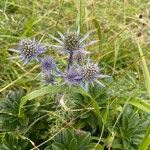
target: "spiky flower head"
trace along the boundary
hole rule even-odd
[[[79,84],[81,82],[82,78],[81,76],[75,68],[71,67],[70,67],[68,71],[65,73],[64,78],[65,82],[70,85]]]
[[[91,62],[93,63],[88,63],[81,68],[81,72],[82,80],[84,81],[85,85],[85,86],[82,85],[83,88],[87,91],[88,91],[88,87],[89,83],[92,83],[93,87],[94,86],[94,82],[95,82],[104,87],[106,86],[98,80],[98,78],[102,78],[111,77],[107,75],[100,74],[98,64],[96,63]]]
[[[81,74],[83,78],[85,81],[90,81],[88,82],[96,80],[99,76],[99,71],[98,64],[91,63],[87,63],[89,64],[84,65],[81,70]]]
[[[26,40],[22,40],[20,43],[19,48],[21,55],[22,59],[26,61],[31,61],[29,60],[37,58],[38,55],[41,54],[46,51],[46,47],[40,43],[36,41],[35,40],[35,39],[32,40],[28,39],[24,39]]]
[[[84,42],[89,36],[92,32],[89,32],[82,37],[80,36],[80,32],[79,30],[76,32],[67,32],[67,33],[63,35],[62,33],[58,32],[59,36],[60,34],[61,40],[51,35],[49,36],[58,42],[60,44],[58,45],[51,45],[51,47],[57,49],[55,50],[59,50],[59,52],[64,53],[68,53],[78,51],[86,52],[86,48],[91,45],[97,42],[99,40],[90,41],[89,43],[85,44],[84,43]]]
[[[41,66],[42,72],[47,73],[51,73],[52,69],[53,69],[57,66],[56,65],[53,59],[54,58],[52,58],[49,56],[46,57],[41,60]]]
[[[46,47],[42,44],[38,42],[34,39],[33,40],[29,39],[25,39],[21,40],[17,49],[10,49],[10,51],[13,51],[18,53],[21,55],[19,56],[21,59],[21,61],[24,61],[24,64],[28,63],[31,59],[35,59],[38,60],[38,56],[44,52],[46,51]]]
[[[65,36],[64,42],[65,48],[68,52],[69,51],[79,50],[80,46],[79,40],[80,40],[78,35],[77,34],[77,33],[70,32],[72,33],[67,33]]]

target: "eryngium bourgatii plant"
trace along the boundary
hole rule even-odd
[[[101,86],[105,86],[97,79],[102,78],[108,77],[110,76],[100,74],[100,70],[98,66],[98,63],[93,63],[89,58],[90,51],[87,51],[87,47],[91,45],[96,43],[98,40],[94,40],[89,42],[85,44],[86,39],[87,39],[92,32],[89,32],[83,36],[80,35],[80,31],[78,27],[78,30],[76,32],[68,32],[64,34],[57,32],[60,36],[61,40],[51,35],[48,35],[52,38],[59,43],[55,45],[51,43],[50,47],[55,50],[58,50],[58,52],[66,54],[68,56],[68,60],[67,65],[65,71],[61,70],[59,70],[55,61],[52,57],[45,54],[43,53],[47,51],[47,47],[43,44],[34,39],[33,40],[29,39],[24,39],[20,41],[18,48],[14,49],[10,49],[11,51],[19,53],[19,56],[12,57],[13,58],[17,58],[19,57],[22,62],[23,60],[23,65],[27,64],[30,60],[34,59],[40,62],[42,80],[44,84],[51,84],[55,85],[56,83],[56,78],[63,78],[63,83],[61,84],[66,84],[70,86],[79,86],[83,87],[87,92],[89,84],[96,85],[93,83],[97,83]],[[88,60],[87,57],[87,53],[88,55]],[[44,54],[44,56],[42,55],[40,54]]]

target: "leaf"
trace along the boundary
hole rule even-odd
[[[107,120],[109,112],[109,104],[108,102],[107,108],[103,116],[103,120],[104,126],[107,122]]]
[[[33,99],[44,95],[48,94],[52,93],[51,94],[59,91],[61,89],[59,87],[55,86],[50,86],[46,87],[42,87],[41,89],[37,90],[34,91],[28,94],[23,97],[22,97],[19,108],[18,116],[21,116],[21,110],[22,108],[28,100],[32,100]]]
[[[101,129],[101,116],[98,103],[97,102],[94,98],[93,100],[93,97],[83,89],[79,88],[81,89],[77,89],[79,90],[75,92],[81,93],[81,94],[89,97],[91,101],[94,108],[94,111],[97,117],[98,121],[99,128]]]
[[[91,134],[89,133],[85,134],[81,135],[83,134],[80,135],[79,133],[78,142],[80,146],[79,147],[81,148],[89,144],[91,140]]]
[[[54,142],[52,145],[52,149],[55,150],[65,150],[65,146],[64,145],[60,143]]]
[[[5,145],[6,144],[1,144],[3,145],[0,145],[0,150],[12,150]]]
[[[131,99],[129,102],[129,104],[130,104],[140,109],[145,112],[150,113],[150,104],[144,100]]]
[[[52,146],[46,146],[48,147],[44,148],[44,150],[52,150]]]
[[[102,34],[100,26],[97,20],[95,19],[93,19],[93,23],[95,27],[97,30],[97,32],[99,40],[99,50],[103,49],[102,48],[101,42]]]
[[[95,150],[95,147],[91,144],[89,145],[88,145],[82,148],[81,150]]]
[[[150,98],[150,75],[146,61],[145,56],[144,57],[143,52],[139,43],[139,41],[137,41],[138,48],[141,58],[142,64],[142,68],[145,81],[145,86],[147,90],[147,92]]]
[[[103,149],[102,145],[99,144],[97,145],[95,150],[103,150]]]
[[[80,25],[80,12],[78,12],[76,18],[76,27],[77,29]]]
[[[77,139],[75,138],[73,138],[70,143],[69,146],[69,150],[78,150],[77,145]]]
[[[63,132],[62,140],[64,145],[68,146],[70,142],[73,137],[73,132],[72,134],[71,130],[67,129],[66,128]]]
[[[142,139],[141,145],[140,145],[138,150],[148,150],[148,149],[150,145],[150,126],[149,126],[146,132],[143,140]]]

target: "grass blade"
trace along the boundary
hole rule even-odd
[[[150,143],[150,125],[146,132],[143,140],[141,143],[141,144],[138,150],[148,150]]]
[[[139,52],[141,57],[142,65],[143,74],[145,79],[145,85],[149,96],[150,98],[150,75],[146,62],[145,58],[143,54],[143,52],[140,45],[138,41],[137,40],[138,48]]]

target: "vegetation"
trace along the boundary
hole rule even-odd
[[[0,88],[0,150],[106,150],[146,150],[150,149],[150,55],[150,11],[149,13],[150,4],[149,0],[126,0],[122,1],[116,0],[104,0],[100,1],[96,0],[39,0],[0,0]],[[56,44],[58,47],[59,31],[62,38],[69,30],[72,33],[77,31],[80,27],[80,37],[86,37],[85,44],[89,43],[88,47],[77,42],[69,47],[65,45],[61,51],[56,50]],[[24,53],[24,48],[23,42],[30,46],[36,46],[31,50],[39,50],[38,55],[42,53],[42,60],[36,55],[33,60]],[[72,59],[75,54],[73,47],[82,48],[81,54],[85,54],[83,62],[77,65]],[[73,65],[82,69],[81,74],[78,74],[78,70],[68,72]],[[50,69],[54,69],[54,74],[49,70],[45,66],[47,60],[52,64]],[[85,65],[84,61],[88,61],[92,62],[91,68]],[[73,37],[67,34],[68,40],[65,44]],[[31,39],[33,43],[25,41],[23,39]],[[17,51],[18,43],[20,43],[19,47],[22,51]],[[79,39],[73,35],[74,41]],[[21,55],[22,61],[17,57]],[[40,43],[35,43],[34,38]],[[86,73],[91,70],[90,75]],[[46,56],[51,58],[43,59]],[[57,76],[54,83],[54,76]],[[61,52],[67,49],[64,53]]]

